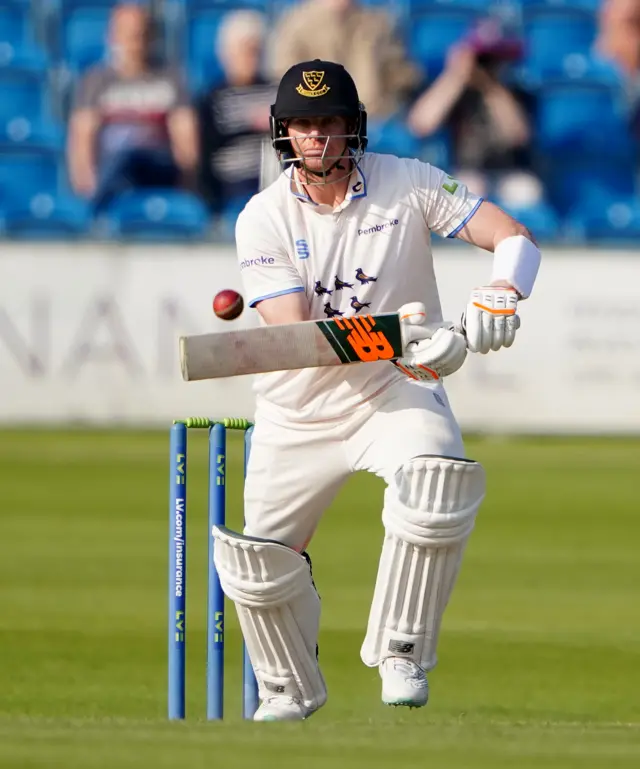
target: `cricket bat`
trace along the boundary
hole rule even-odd
[[[400,319],[397,313],[378,314],[307,321],[292,324],[272,325],[257,328],[200,334],[180,337],[179,346],[182,376],[185,381],[193,381],[288,370],[342,365],[365,362],[390,361],[403,356],[403,346]]]

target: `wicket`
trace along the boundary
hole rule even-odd
[[[223,719],[224,669],[224,596],[213,560],[212,526],[226,523],[226,430],[244,430],[244,463],[245,475],[250,452],[253,425],[246,419],[226,419],[218,421],[197,417],[174,421],[170,433],[170,488],[169,511],[170,523],[169,562],[168,719],[184,719],[186,715],[185,699],[186,685],[185,681],[187,566],[187,432],[189,428],[208,429],[208,558],[206,714],[209,721]],[[242,714],[244,719],[252,719],[258,705],[257,682],[243,641],[243,675]]]

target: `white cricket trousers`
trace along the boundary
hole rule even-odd
[[[245,486],[245,531],[247,535],[277,540],[299,551],[306,549],[323,514],[350,473],[362,470],[374,473],[389,483],[400,466],[416,456],[428,454],[464,458],[464,447],[459,427],[451,411],[447,397],[442,385],[420,384],[407,379],[398,381],[344,418],[317,422],[276,424],[257,411]]]

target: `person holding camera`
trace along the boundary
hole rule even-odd
[[[531,130],[529,118],[531,103],[527,94],[503,84],[501,77],[505,65],[518,59],[522,56],[521,42],[508,36],[498,21],[482,20],[469,36],[449,51],[443,71],[417,100],[408,114],[408,126],[417,137],[425,138],[446,127],[451,133],[457,177],[462,179],[477,195],[487,195],[492,184],[504,181],[504,174],[512,172],[527,173],[531,166],[530,148]],[[532,190],[536,183],[532,177]]]

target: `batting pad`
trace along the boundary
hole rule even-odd
[[[483,468],[475,461],[433,456],[420,456],[408,462],[396,473],[394,481],[386,490],[383,517],[385,535],[366,636],[361,649],[362,661],[369,666],[377,666],[385,658],[394,656],[410,658],[428,671],[437,664],[436,648],[443,614],[455,584],[467,540],[474,526],[476,515],[485,493],[485,476]]]
[[[214,561],[223,591],[235,604],[245,642],[258,682],[260,699],[279,694],[297,698],[307,708],[314,710],[322,706],[326,700],[326,686],[318,665],[316,650],[320,616],[320,600],[313,585],[309,565],[305,558],[289,547],[277,542],[242,535],[222,526],[214,526],[212,532],[214,539]]]

